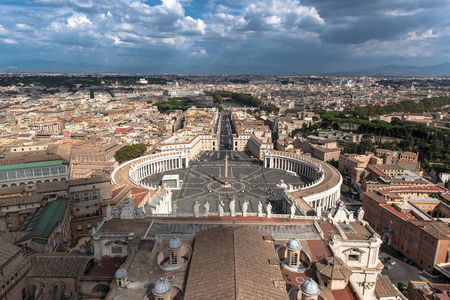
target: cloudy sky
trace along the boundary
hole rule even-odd
[[[46,60],[70,63],[145,69],[148,73],[175,72],[189,73],[206,72],[230,72],[235,71],[248,73],[317,73],[352,70],[390,64],[426,66],[450,61],[450,0],[221,0],[23,0],[0,0],[0,62],[13,64],[21,60]]]

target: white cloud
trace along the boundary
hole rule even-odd
[[[196,52],[192,52],[191,55],[192,56],[202,58],[207,57],[209,56],[206,50],[204,49],[199,50],[201,51]]]
[[[353,48],[353,53],[358,56],[371,57],[400,57],[404,58],[427,57],[432,57],[433,53],[430,49],[430,45],[424,41],[416,40],[400,39],[402,40],[387,41],[371,40],[360,45],[356,46],[350,46],[350,48]]]
[[[175,25],[180,31],[180,33],[191,34],[205,34],[205,24],[203,20],[199,19],[196,20],[188,16],[182,19],[178,19],[175,24]]]
[[[34,29],[30,26],[26,24],[20,23],[16,24],[16,26],[17,30],[22,31],[30,31]]]
[[[18,44],[18,42],[16,40],[8,38],[4,39],[3,38],[3,42],[7,44]]]
[[[432,29],[429,29],[421,33],[416,32],[418,31],[409,32],[406,39],[409,40],[423,40],[431,38],[435,38],[440,37],[440,34],[434,34]]]
[[[88,19],[86,15],[81,13],[75,13],[70,17],[68,18],[67,23],[68,27],[79,29],[80,29],[86,26],[92,25],[92,22]]]
[[[6,35],[8,32],[1,24],[0,27],[0,35]]]

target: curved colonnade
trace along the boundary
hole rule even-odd
[[[166,171],[177,169],[185,168],[189,166],[189,156],[187,152],[183,151],[168,151],[137,158],[128,162],[123,164],[114,170],[111,177],[114,184],[119,185],[116,177],[120,170],[126,167],[130,167],[126,178],[135,185],[143,187],[142,180],[150,175]]]
[[[286,190],[285,195],[289,200],[286,204],[285,210],[288,211],[290,203],[294,202],[299,209],[304,212],[308,210],[308,207],[317,211],[325,210],[335,206],[336,202],[340,199],[340,189],[342,182],[342,177],[338,171],[332,166],[326,163],[308,156],[279,151],[265,151],[263,160],[265,168],[279,169],[293,172],[310,180],[312,182],[294,191],[290,191]],[[113,182],[116,183],[114,179],[115,171],[129,164],[128,180],[135,185],[144,187],[142,180],[151,175],[162,172],[189,167],[189,154],[185,151],[167,151],[138,158],[122,165],[112,173]]]
[[[136,160],[131,166],[128,175],[129,180],[136,185],[142,186],[142,180],[150,175],[171,170],[185,168],[189,167],[189,156],[187,152],[183,151],[169,151],[167,152],[163,152],[146,156]]]
[[[310,207],[315,210],[328,209],[335,206],[336,202],[340,199],[340,189],[342,182],[342,177],[338,171],[332,166],[327,163],[321,161],[307,156],[291,153],[279,151],[267,151],[264,155],[264,166],[267,168],[280,169],[294,172],[300,176],[308,178],[312,182],[304,186],[297,191],[291,192],[286,192],[287,197],[296,204],[302,211],[306,211],[301,202],[305,202]]]

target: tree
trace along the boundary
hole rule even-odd
[[[374,144],[373,143],[371,139],[367,138],[366,139],[362,139],[360,143],[358,144],[357,149],[357,153],[360,154],[364,154],[367,152],[374,152],[375,150]]]
[[[124,146],[117,151],[114,156],[116,160],[120,163],[139,157],[146,152],[147,148],[144,144],[135,144],[130,146],[131,145]]]
[[[393,126],[404,126],[404,123],[397,117],[392,117],[391,120],[390,124]]]

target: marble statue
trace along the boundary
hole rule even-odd
[[[204,205],[205,209],[204,216],[207,217],[208,217],[210,208],[210,205],[208,201],[206,201]]]
[[[219,203],[219,216],[222,217],[224,216],[224,203],[222,199]]]
[[[243,216],[246,217],[247,215],[248,206],[249,202],[246,200],[243,205],[243,209],[242,207],[243,212]]]
[[[290,211],[290,218],[294,218],[296,210],[296,208],[294,204],[291,204]]]
[[[194,208],[194,217],[199,217],[199,205],[198,201],[195,201]]]
[[[258,208],[258,217],[262,217],[263,215],[263,206],[261,202],[262,201],[259,201]]]
[[[357,220],[362,221],[363,221],[364,213],[364,211],[362,207],[360,207],[357,212]]]
[[[269,202],[266,207],[267,214],[267,218],[271,218],[272,208],[272,206]]]
[[[235,201],[234,199],[230,201],[230,213],[231,217],[234,217],[235,215]]]

